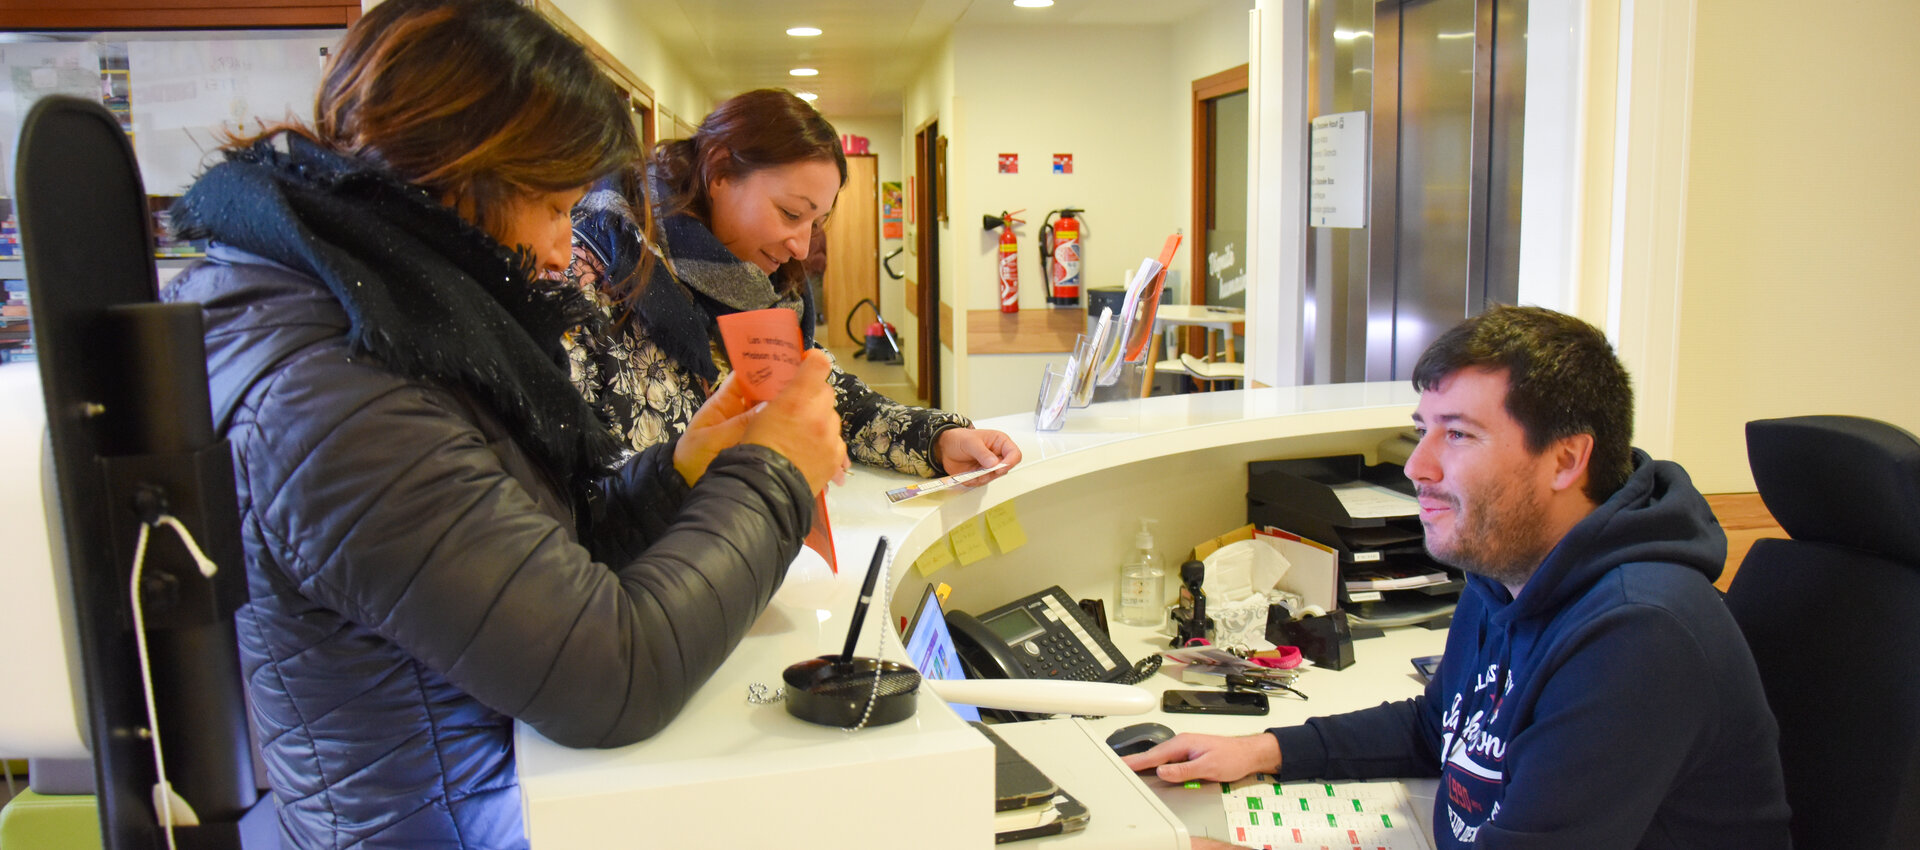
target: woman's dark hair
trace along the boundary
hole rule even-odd
[[[385,0],[366,13],[349,31],[325,69],[310,128],[291,122],[272,127],[244,144],[285,131],[299,133],[330,149],[374,163],[440,198],[460,201],[475,224],[492,233],[503,206],[519,195],[580,188],[642,156],[623,98],[580,46],[529,9],[509,0]]]
[[[711,201],[707,186],[718,178],[739,179],[763,169],[808,161],[832,162],[836,167],[843,187],[849,174],[837,131],[815,108],[785,89],[761,89],[740,94],[720,104],[706,117],[691,138],[663,142],[654,147],[654,171],[666,191],[660,207],[660,218],[687,212],[711,226]]]
[[[1423,353],[1413,371],[1413,387],[1424,392],[1469,367],[1506,372],[1505,410],[1524,428],[1528,450],[1537,455],[1554,441],[1579,434],[1592,434],[1594,443],[1589,461],[1586,494],[1595,503],[1604,502],[1624,484],[1632,471],[1631,451],[1633,400],[1629,377],[1602,331],[1578,318],[1537,307],[1497,306],[1448,330]]]

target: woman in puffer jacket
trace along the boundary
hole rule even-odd
[[[621,99],[578,45],[511,0],[385,0],[351,28],[326,71],[312,126],[286,125],[232,145],[174,209],[182,230],[214,241],[208,257],[168,286],[166,299],[201,303],[216,424],[232,443],[251,598],[236,616],[244,671],[287,847],[525,847],[512,743],[515,718],[567,746],[614,748],[662,729],[737,644],[774,593],[810,524],[814,496],[846,461],[824,355],[808,358],[786,393],[755,412],[731,385],[722,385],[679,440],[630,456],[569,384],[559,337],[592,307],[557,277],[569,261],[569,211],[588,185],[639,154]]]

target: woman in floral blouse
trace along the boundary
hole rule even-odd
[[[784,90],[758,90],[729,99],[708,116],[692,138],[659,144],[650,168],[638,166],[592,190],[574,210],[574,250],[568,276],[592,296],[602,312],[567,340],[574,383],[624,441],[638,451],[679,434],[729,369],[715,318],[733,312],[784,306],[797,312],[807,344],[814,347],[815,310],[801,264],[847,176],[836,130],[808,104]],[[832,375],[848,453],[859,462],[927,478],[1019,463],[1021,452],[1004,432],[976,429],[961,415],[896,403],[837,369]],[[969,482],[976,486],[1006,473],[1005,469]]]

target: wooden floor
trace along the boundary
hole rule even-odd
[[[838,368],[861,379],[869,388],[899,402],[912,406],[926,406],[926,400],[917,397],[914,386],[908,381],[902,364],[876,364],[854,356],[856,348],[829,348],[830,353],[834,355]]]
[[[1774,520],[1757,493],[1709,494],[1706,498],[1728,539],[1727,565],[1716,585],[1724,592],[1729,586],[1735,573],[1748,550],[1757,540],[1765,538],[1787,538],[1786,534]]]

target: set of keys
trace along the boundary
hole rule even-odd
[[[1307,695],[1295,688],[1292,684],[1297,675],[1295,671],[1287,670],[1249,670],[1225,675],[1225,687],[1229,692],[1238,691],[1289,692],[1304,701],[1308,699]]]

